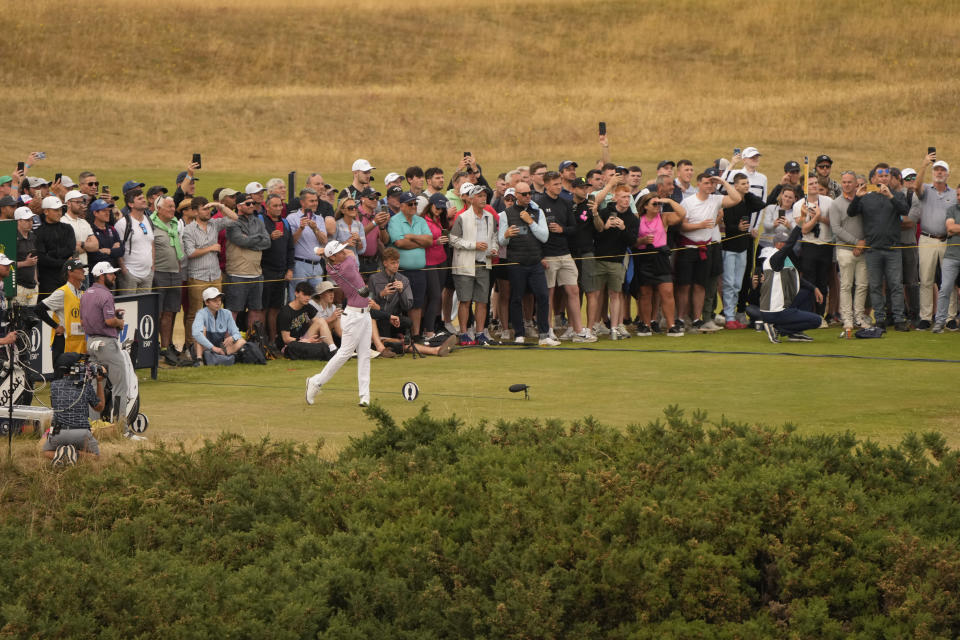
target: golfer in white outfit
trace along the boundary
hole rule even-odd
[[[333,239],[321,250],[327,262],[327,274],[344,293],[346,298],[346,305],[341,318],[342,339],[340,347],[332,359],[327,362],[322,371],[306,380],[306,403],[313,406],[316,396],[320,393],[322,386],[328,382],[356,350],[358,363],[359,406],[365,406],[369,404],[371,346],[372,325],[368,298],[359,293],[365,286],[359,272],[359,265],[353,252],[345,250],[348,246]],[[317,253],[322,253],[318,246]]]

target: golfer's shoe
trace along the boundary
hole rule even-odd
[[[306,383],[305,400],[308,405],[313,405],[317,396],[321,393],[321,385],[313,381],[312,377],[306,379]]]
[[[813,338],[802,332],[798,332],[796,333],[788,334],[787,339],[791,342],[813,342]]]
[[[359,408],[360,407],[368,407],[370,402],[368,398],[361,398],[358,403]]]
[[[775,327],[772,323],[764,322],[764,328],[770,342],[775,344],[780,343],[778,333]]]

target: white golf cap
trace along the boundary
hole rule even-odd
[[[13,264],[13,261],[4,254],[0,252],[0,266],[7,266]]]
[[[266,190],[262,184],[258,182],[251,182],[246,185],[245,189],[245,193],[249,195],[259,193]]]
[[[221,203],[228,197],[238,195],[237,191],[231,188],[225,188],[220,191],[218,198]]]
[[[77,186],[77,184],[70,177],[66,175],[62,175],[60,181],[62,186],[66,188],[71,189]]]
[[[385,185],[389,185],[390,183],[398,180],[402,180],[402,177],[399,173],[391,172],[385,177],[384,182]]]
[[[949,172],[949,166],[947,162],[943,161],[938,161],[933,164],[933,168],[942,168],[947,171]]]
[[[336,240],[332,240],[326,244],[324,248],[324,255],[328,257],[332,256],[336,254],[345,249],[347,245]]]
[[[470,191],[476,186],[469,182],[464,182],[459,189],[459,195],[462,196],[468,195]]]
[[[742,153],[742,157],[749,158],[762,155],[757,148],[751,146],[744,149]]]
[[[43,178],[27,176],[28,186],[31,188],[39,188],[51,184]]]
[[[102,262],[98,262],[93,268],[92,272],[92,276],[95,278],[105,274],[114,273],[118,272],[120,270],[117,268],[112,266],[109,262],[104,261]]]
[[[360,158],[355,161],[352,166],[352,171],[369,171],[375,168],[365,159]]]
[[[901,172],[901,178],[905,179],[911,176],[915,176],[917,175],[916,171],[912,168],[904,168]]]
[[[57,197],[52,195],[44,198],[41,204],[43,209],[58,209],[62,208],[63,204],[61,200]]]
[[[78,198],[82,199],[84,196],[82,193],[76,190],[72,190],[67,192],[64,198],[64,201],[67,202]]]
[[[14,213],[14,218],[17,220],[30,220],[34,218],[34,213],[28,208],[30,207],[22,206],[16,209]]]
[[[203,302],[213,299],[217,297],[222,296],[222,294],[217,287],[208,287],[203,290],[202,294],[202,298]]]
[[[512,197],[516,198],[516,193],[515,188],[511,187],[505,190],[503,198],[510,197]]]

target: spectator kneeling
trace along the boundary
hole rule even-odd
[[[231,365],[235,363],[234,354],[246,344],[242,337],[231,313],[222,307],[223,294],[215,287],[207,287],[202,293],[204,308],[200,309],[193,321],[192,334],[196,344],[196,355],[195,366],[199,366],[200,359],[206,365]]]

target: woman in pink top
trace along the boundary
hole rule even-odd
[[[639,309],[642,322],[637,328],[637,336],[649,336],[653,334],[650,328],[654,287],[659,295],[661,310],[669,327],[667,337],[679,337],[684,335],[683,328],[676,324],[670,253],[667,243],[666,230],[668,226],[680,223],[686,215],[685,209],[680,204],[669,198],[660,198],[654,192],[643,196],[638,203],[637,208],[640,218],[637,246],[635,278],[639,279],[640,291]]]
[[[433,237],[433,245],[425,250],[427,285],[423,319],[421,324],[424,338],[433,337],[436,321],[441,309],[443,284],[447,271],[443,267],[447,265],[448,256],[446,249],[448,241],[446,221],[447,217],[446,210],[440,210],[432,204],[428,204],[423,213],[423,217],[427,224]]]

